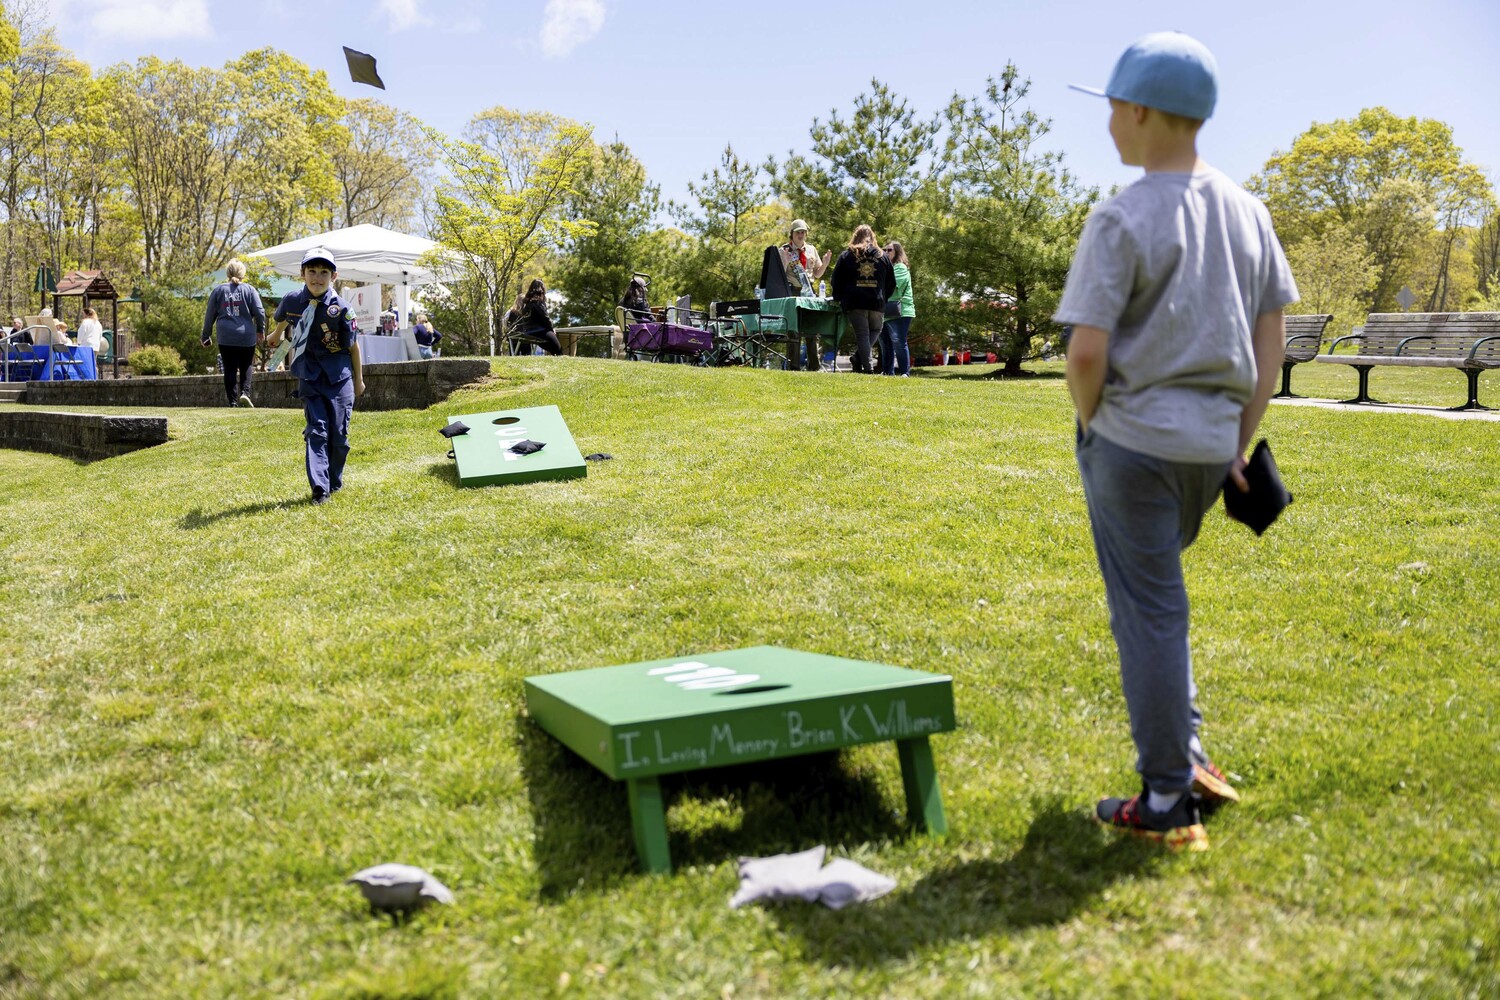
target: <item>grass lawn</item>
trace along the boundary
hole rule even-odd
[[[323,508],[306,503],[298,411],[169,410],[170,444],[94,464],[0,450],[8,513],[0,572],[0,997],[1066,996],[1495,996],[1500,990],[1500,685],[1498,681],[1500,424],[1273,406],[1265,425],[1297,503],[1262,540],[1214,512],[1187,558],[1205,742],[1246,796],[1211,819],[1209,854],[1173,857],[1099,829],[1087,819],[1097,796],[1134,791],[1133,754],[1071,446],[1071,410],[1058,375],[994,383],[965,368],[902,381],[563,359],[499,362],[496,381],[425,412],[356,413],[347,488]],[[897,757],[889,745],[667,782],[673,876],[637,875],[624,792],[542,735],[523,713],[523,676],[768,642],[953,674],[961,730],[933,739],[952,835],[936,842],[906,827]],[[448,414],[557,403],[584,452],[612,452],[581,481],[459,490],[438,429]],[[798,905],[728,910],[737,859],[822,844],[900,880],[890,897],[840,913]],[[344,876],[382,860],[422,864],[455,890],[458,901],[398,927],[369,915]],[[1376,371],[1377,397],[1449,406],[1463,401],[1459,374]],[[1305,364],[1293,378],[1298,393],[1352,396],[1353,370]]]

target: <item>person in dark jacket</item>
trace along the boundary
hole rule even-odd
[[[206,348],[216,337],[222,362],[223,376],[228,406],[252,407],[250,392],[256,347],[265,341],[266,315],[257,290],[245,282],[246,267],[240,260],[231,260],[226,267],[227,281],[213,289],[207,302],[200,340]]]
[[[646,281],[639,277],[633,277],[624,296],[619,304],[625,311],[628,322],[650,322],[653,318],[649,305]]]
[[[896,282],[892,266],[880,248],[872,228],[868,225],[859,225],[836,262],[832,288],[833,297],[839,304],[856,336],[856,350],[853,364],[854,372],[873,373],[871,362],[871,342],[879,336],[884,323],[885,301],[895,293]]]
[[[562,354],[562,348],[546,309],[546,288],[541,279],[534,279],[529,286],[522,303],[520,318],[516,333],[539,340],[547,354],[556,356]]]
[[[422,358],[429,359],[434,356],[436,344],[442,338],[442,334],[436,331],[427,313],[417,313],[417,321],[413,328],[413,335],[417,343],[419,352]]]

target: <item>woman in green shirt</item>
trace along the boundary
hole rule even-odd
[[[908,347],[908,335],[915,312],[908,258],[901,243],[892,240],[885,249],[886,258],[892,263],[896,282],[896,291],[889,301],[886,320],[880,335],[881,361],[881,374],[907,376],[910,370],[910,359]],[[893,308],[897,311],[892,315]]]

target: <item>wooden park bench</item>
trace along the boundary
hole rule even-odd
[[[1282,387],[1274,398],[1301,398],[1290,391],[1290,376],[1294,366],[1311,360],[1320,353],[1324,330],[1333,317],[1329,314],[1313,314],[1309,315],[1286,315],[1285,320],[1285,348],[1282,366]]]
[[[1500,313],[1397,313],[1369,314],[1362,331],[1334,340],[1327,353],[1313,358],[1318,362],[1351,365],[1359,374],[1358,396],[1345,402],[1353,404],[1379,403],[1368,394],[1369,372],[1377,366],[1436,368],[1453,368],[1464,372],[1468,381],[1468,399],[1464,405],[1450,408],[1456,410],[1486,410],[1477,400],[1479,374],[1484,370],[1500,368]],[[1357,344],[1357,351],[1340,355],[1336,351],[1345,341]]]

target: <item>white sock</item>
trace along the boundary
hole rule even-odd
[[[1148,808],[1155,813],[1160,814],[1170,811],[1179,801],[1182,797],[1182,793],[1163,794],[1153,790],[1148,793]]]

